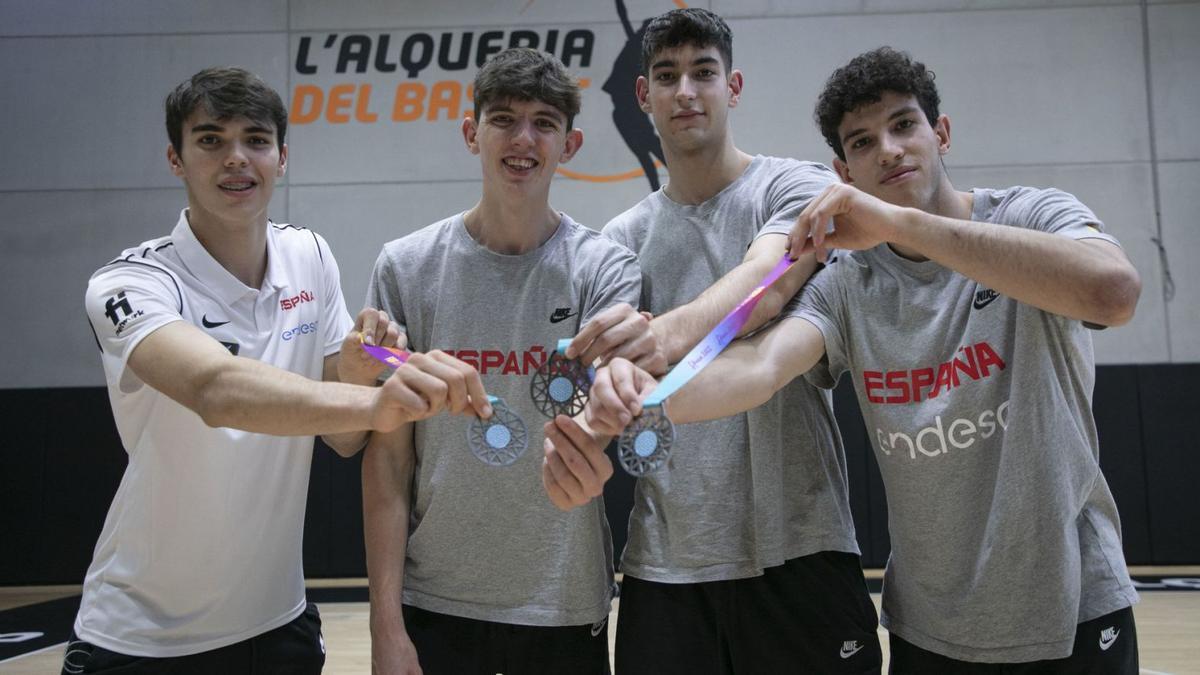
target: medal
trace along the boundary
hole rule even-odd
[[[513,464],[527,450],[528,438],[526,426],[519,416],[506,406],[502,399],[489,395],[488,399],[492,406],[493,414],[486,420],[477,417],[473,418],[467,429],[467,441],[472,452],[480,461],[492,466],[505,466]]]
[[[666,399],[681,388],[713,360],[736,336],[749,319],[753,310],[763,296],[766,289],[795,263],[785,255],[744,300],[743,300],[669,372],[643,402],[643,411],[622,433],[618,441],[618,458],[623,468],[631,475],[640,476],[658,469],[668,461],[675,438],[674,424],[667,418],[662,406]]]
[[[477,417],[473,418],[467,429],[467,441],[472,454],[481,461],[492,466],[506,466],[515,462],[526,450],[528,443],[527,429],[520,417],[505,405],[502,399],[489,395],[488,399],[493,409],[493,415],[486,420]],[[363,341],[362,348],[374,358],[394,369],[406,363],[412,353],[404,350],[367,344]]]
[[[573,417],[584,410],[594,375],[594,368],[585,365],[578,360],[566,358],[565,352],[572,339],[558,340],[557,348],[535,373],[531,383],[531,397],[538,410],[551,419],[560,414]]]

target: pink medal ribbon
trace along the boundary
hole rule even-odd
[[[620,436],[618,443],[618,457],[625,470],[632,475],[640,476],[661,467],[669,457],[675,434],[673,425],[662,410],[662,402],[681,388],[713,360],[731,342],[746,323],[768,287],[796,263],[785,254],[778,263],[750,293],[663,378],[643,403],[643,411]]]
[[[394,369],[406,363],[412,352],[393,348],[373,345],[362,342],[361,346],[368,354],[377,360]]]
[[[524,422],[497,397],[489,396],[489,401],[492,405],[493,415],[487,420],[473,418],[467,429],[467,441],[472,452],[480,461],[492,466],[507,466],[513,464],[524,452],[528,444],[528,436]],[[365,352],[377,360],[394,369],[406,363],[412,352],[395,348],[360,343]]]

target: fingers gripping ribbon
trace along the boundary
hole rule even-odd
[[[764,295],[766,289],[795,263],[786,253],[777,264],[745,298],[669,372],[643,402],[643,410],[622,433],[618,441],[618,458],[623,468],[631,475],[640,476],[660,468],[667,463],[675,438],[674,424],[666,417],[662,404],[670,396],[681,388],[713,360],[736,336],[749,319],[755,307]]]
[[[526,427],[520,417],[504,404],[503,400],[493,396],[488,396],[494,413],[487,420],[473,418],[467,429],[467,441],[473,455],[481,461],[491,466],[507,466],[517,461],[528,447],[528,435]],[[404,364],[412,354],[408,351],[362,343],[363,349],[374,358],[394,369]]]

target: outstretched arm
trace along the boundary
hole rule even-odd
[[[831,185],[802,212],[791,235],[790,250],[794,254],[816,250],[819,258],[824,248],[866,249],[887,241],[902,252],[909,251],[956,271],[1001,294],[1052,313],[1105,326],[1123,325],[1132,318],[1141,288],[1139,274],[1119,247],[1102,239],[1076,239],[1037,230],[949,218],[884,202],[848,184]],[[824,224],[834,218],[835,232],[826,235]]]
[[[753,290],[780,260],[787,249],[787,234],[765,234],[754,241],[741,263],[698,296],[695,300],[653,319],[650,327],[657,336],[670,363],[676,363]],[[806,254],[768,289],[739,333],[746,334],[762,326],[775,317],[815,270],[816,262],[814,255]]]
[[[461,413],[469,407],[484,418],[491,414],[482,385],[473,369],[444,354],[415,355],[380,387],[368,387],[337,382],[321,382],[251,359],[231,355],[221,344],[188,322],[174,321],[155,330],[138,344],[129,357],[128,367],[145,383],[193,411],[209,425],[277,435],[321,435],[365,430],[392,431],[403,423],[426,418],[446,409]]]
[[[359,314],[351,331],[344,337],[339,353],[326,356],[323,366],[323,381],[373,386],[386,371],[386,367],[361,348],[362,343],[406,349],[407,339],[397,323],[391,321],[384,311],[366,307]],[[365,445],[369,430],[361,430],[337,434],[326,434],[321,437],[330,447],[343,456],[352,456]]]
[[[764,403],[779,389],[814,366],[824,353],[824,337],[814,325],[802,318],[788,318],[751,338],[735,341],[685,386],[665,401],[667,416],[677,424],[714,419],[746,411]],[[642,402],[656,385],[650,375],[626,360],[616,360],[597,372],[585,413],[588,424],[598,433],[616,435],[642,410]]]

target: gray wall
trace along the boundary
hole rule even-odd
[[[273,218],[312,227],[327,236],[340,262],[349,306],[360,306],[368,272],[382,243],[473,204],[479,190],[479,162],[462,147],[458,114],[393,122],[392,103],[397,86],[461,87],[472,78],[475,66],[445,71],[434,62],[411,79],[404,70],[335,73],[335,53],[347,35],[389,36],[383,65],[399,63],[403,43],[417,33],[452,34],[453,57],[467,30],[478,40],[484,31],[532,30],[543,44],[557,30],[559,45],[571,30],[591,31],[594,40],[587,63],[577,55],[568,65],[589,82],[578,123],[586,132],[585,148],[566,168],[591,177],[622,175],[638,165],[615,129],[610,98],[601,88],[626,37],[613,2],[534,0],[326,3],[309,0],[166,2],[159,0],[0,0],[0,157],[0,282],[6,290],[7,329],[0,334],[0,388],[100,386],[102,378],[92,337],[82,314],[82,295],[89,273],[127,247],[168,232],[186,198],[166,165],[161,100],[171,87],[203,66],[240,64],[261,74],[291,102],[299,87],[370,86],[373,122],[351,121],[292,123],[290,172],[272,204]],[[1076,194],[1108,224],[1142,274],[1144,290],[1133,324],[1095,337],[1101,364],[1200,362],[1200,268],[1188,259],[1200,249],[1194,214],[1200,212],[1200,77],[1200,2],[1144,3],[1053,0],[812,0],[713,0],[706,5],[727,17],[735,33],[735,65],[747,76],[743,103],[733,115],[736,140],[744,150],[828,161],[830,155],[811,122],[811,105],[827,73],[861,51],[886,43],[909,51],[935,69],[955,139],[948,163],[956,185],[1055,185]],[[647,193],[645,178],[601,182],[560,177],[552,193],[554,205],[595,228]],[[667,0],[629,0],[633,24],[675,6]],[[298,72],[298,50],[307,36],[314,73]]]

